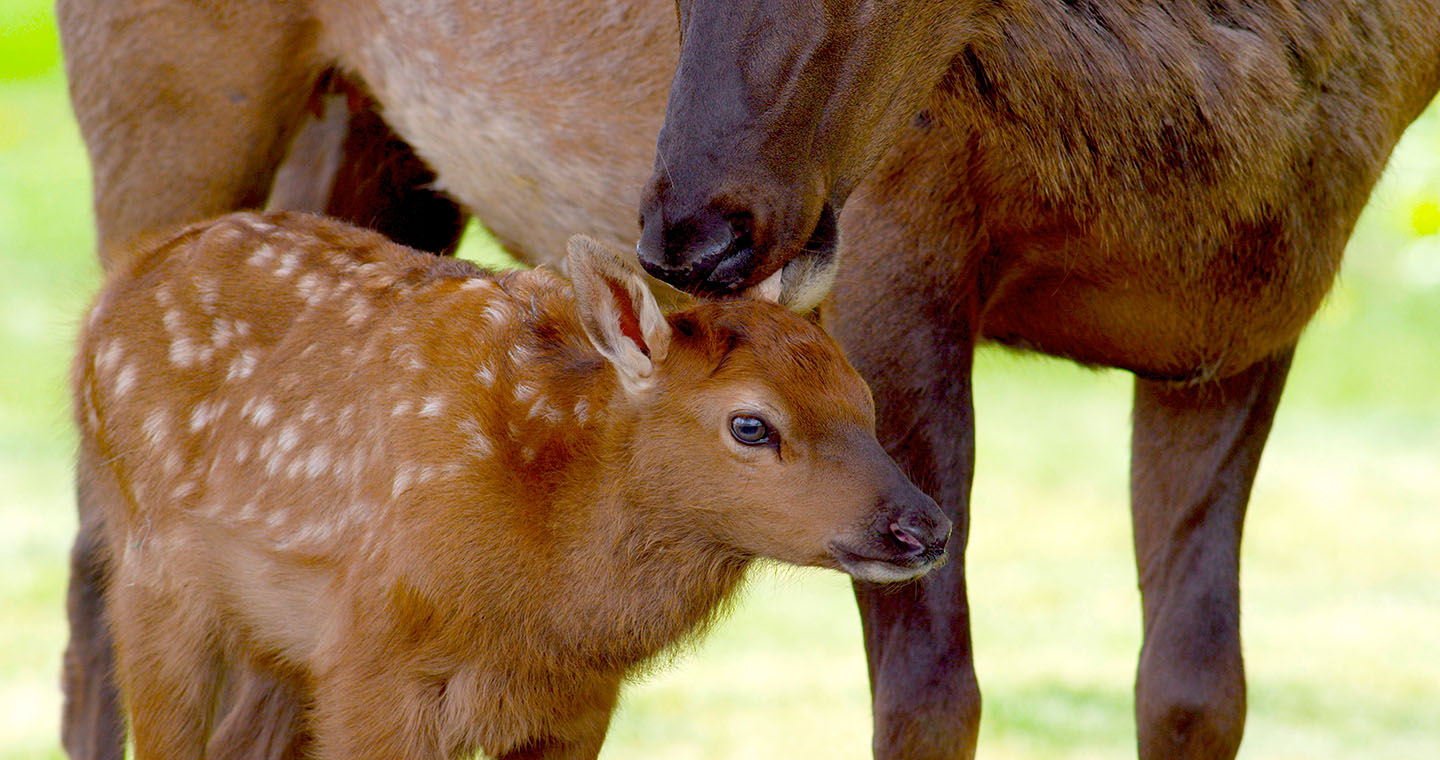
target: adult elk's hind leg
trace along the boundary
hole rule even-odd
[[[197,3],[180,0],[58,0],[57,11],[73,106],[90,155],[102,264],[108,265],[108,252],[136,234],[158,226],[181,223],[262,204],[320,72],[315,56],[314,24],[300,15],[300,5],[282,0],[251,0],[235,3]]]
[[[114,651],[104,612],[104,594],[108,581],[109,560],[98,525],[102,507],[94,502],[96,495],[92,469],[83,459],[77,471],[77,501],[82,522],[76,542],[72,549],[67,605],[70,636],[64,655],[62,675],[62,745],[69,756],[77,760],[123,760],[126,731],[114,678]]]
[[[58,0],[57,11],[74,109],[91,157],[101,263],[108,267],[108,253],[143,230],[261,204],[270,188],[273,173],[312,89],[310,26],[288,13],[295,6],[274,0],[233,4],[221,15],[214,6],[171,0]],[[97,506],[82,494],[68,593],[70,632],[62,684],[66,698],[61,737],[73,758],[124,757],[124,726],[114,694],[111,641],[103,620],[108,561],[103,550]]]
[[[246,666],[238,666],[227,689],[219,694],[216,707],[216,723],[209,737],[204,757],[210,760],[259,760],[266,757],[281,760],[298,760],[312,756],[309,746],[311,736],[304,726],[308,701],[295,683],[287,682],[269,673]]]
[[[1144,639],[1136,681],[1136,709],[1140,758],[1150,760],[1233,758],[1238,751],[1245,720],[1245,686],[1239,628],[1239,547],[1247,502],[1293,355],[1290,349],[1235,376],[1213,384],[1180,386],[1140,378],[1135,385],[1131,483],[1135,546],[1142,599]]]

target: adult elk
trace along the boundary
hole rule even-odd
[[[491,277],[473,265],[406,250],[375,233],[307,214],[233,215],[148,240],[126,252],[90,310],[73,374],[83,501],[102,511],[113,580],[105,597],[138,758],[186,758],[228,751],[229,732],[206,721],[228,674],[253,669],[303,695],[299,733],[313,735],[316,758],[467,758],[480,749],[497,758],[597,756],[624,676],[667,647],[702,630],[757,557],[832,568],[875,583],[914,579],[940,562],[951,526],[934,502],[906,480],[875,440],[871,394],[828,334],[777,305],[743,299],[662,313],[629,255],[577,236],[569,245],[573,289],[546,268]]]
[[[1132,499],[1145,631],[1135,695],[1141,757],[1233,757],[1244,726],[1244,682],[1238,625],[1238,544],[1248,494],[1298,335],[1331,283],[1349,232],[1396,139],[1440,87],[1440,4],[1432,0],[1232,2],[1226,0],[855,2],[681,0],[678,57],[672,8],[659,0],[579,0],[541,4],[280,3],[257,0],[214,8],[65,1],[60,14],[75,103],[93,157],[102,250],[144,227],[262,202],[324,72],[340,70],[364,92],[296,143],[322,172],[309,203],[364,223],[379,217],[403,240],[421,235],[438,216],[450,230],[459,211],[429,191],[432,178],[525,259],[539,260],[573,229],[595,230],[616,244],[634,238],[634,208],[645,211],[640,258],[651,271],[702,294],[763,284],[779,270],[782,301],[805,307],[835,279],[828,321],[876,392],[882,442],[957,521],[950,565],[898,595],[857,585],[874,693],[876,755],[888,758],[970,757],[981,706],[971,658],[963,561],[974,450],[969,366],[976,341],[988,339],[1136,372]],[[106,650],[91,589],[105,577],[91,516],[83,515],[72,586],[71,745],[104,732],[103,668]],[[380,211],[416,203],[430,212],[395,221]],[[275,193],[293,203],[305,192],[288,178]]]

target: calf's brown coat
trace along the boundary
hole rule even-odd
[[[703,629],[756,557],[834,568],[874,581],[913,579],[940,561],[951,526],[935,504],[906,480],[875,440],[869,391],[824,331],[775,305],[749,301],[703,304],[664,316],[633,266],[590,239],[575,238],[569,258],[575,288],[545,269],[491,277],[469,264],[410,251],[369,232],[308,215],[239,215],[182,230],[123,252],[87,320],[74,373],[83,501],[100,509],[114,572],[105,598],[138,758],[185,758],[227,752],[237,726],[211,725],[212,704],[236,672],[265,679],[297,736],[312,737],[316,756],[333,758],[517,757],[592,757],[599,751],[622,678],[664,648]],[[763,421],[765,440],[748,443],[730,432],[736,418]]]

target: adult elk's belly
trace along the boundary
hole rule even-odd
[[[376,0],[368,3],[324,2],[318,3],[325,53],[360,77],[383,105],[382,116],[438,174],[437,184],[467,206],[502,242],[531,263],[560,262],[567,237],[581,231],[630,248],[638,237],[637,210],[640,190],[649,173],[677,47],[673,4],[660,0],[629,0],[625,2],[545,3]]]
[[[1157,379],[1196,380],[1230,376],[1293,342],[1319,306],[1332,280],[1339,257],[1312,256],[1301,259],[1278,245],[1252,239],[1244,257],[1216,255],[1202,261],[1147,255],[1134,251],[1102,251],[1083,241],[1062,247],[1047,247],[1007,256],[981,315],[982,338],[1096,365],[1118,367]]]

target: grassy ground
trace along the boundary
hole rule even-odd
[[[1356,237],[1342,281],[1304,340],[1252,502],[1244,555],[1244,627],[1251,689],[1244,758],[1440,758],[1440,235],[1440,113],[1432,112],[1406,138]],[[982,758],[1113,758],[1133,754],[1130,691],[1140,629],[1125,498],[1129,381],[1122,373],[1091,373],[1061,363],[987,351],[976,369],[979,449],[969,567],[978,665],[986,698]],[[77,316],[97,281],[84,152],[69,116],[46,6],[21,0],[0,9],[0,446],[0,693],[0,757],[57,757],[58,659],[63,640],[65,556],[74,527],[64,376]],[[744,602],[708,642],[629,691],[604,754],[610,758],[868,757],[870,711],[856,616],[846,583],[835,573],[767,570],[757,573]]]

